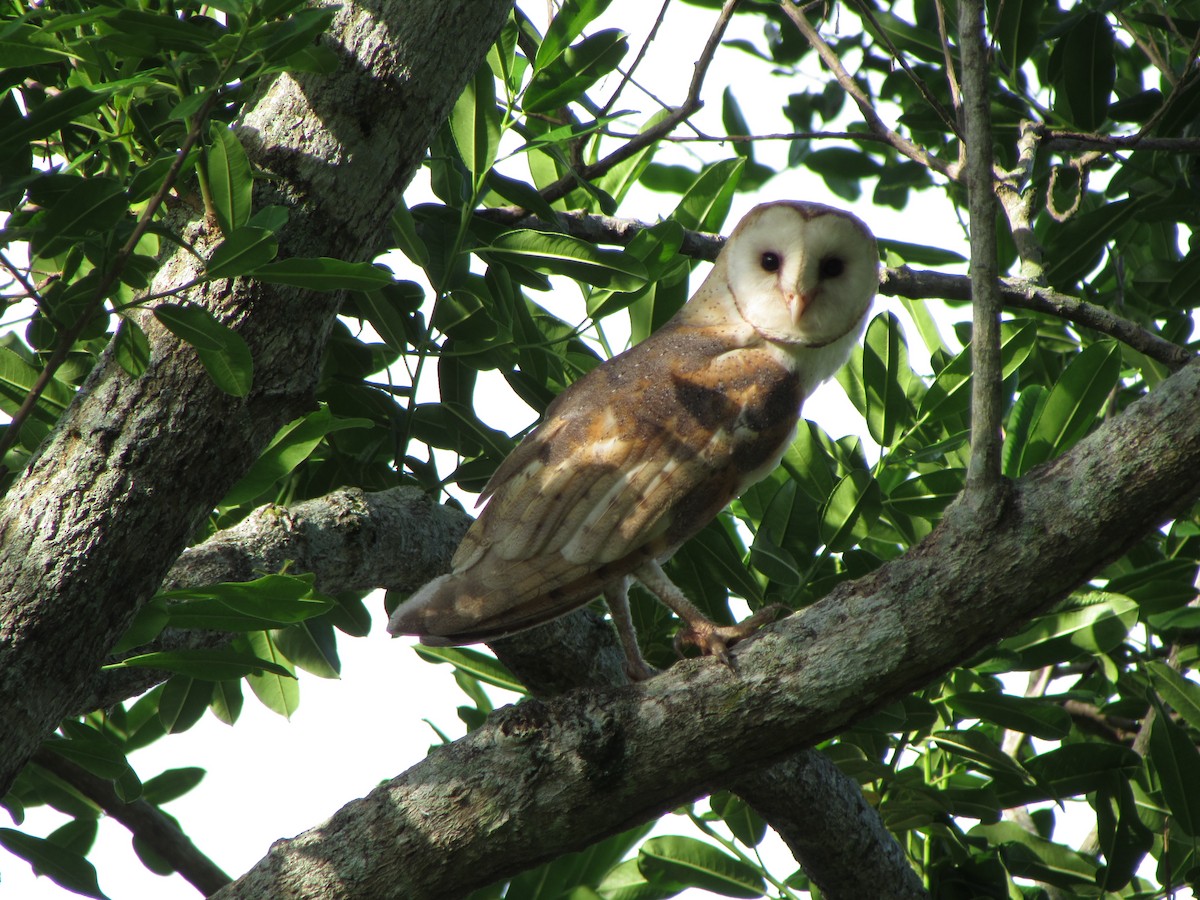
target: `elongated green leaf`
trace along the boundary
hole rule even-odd
[[[0,346],[0,408],[11,415],[19,408],[40,376],[40,370],[31,365],[15,352]],[[51,379],[33,410],[33,416],[46,424],[54,424],[72,400],[75,391],[56,379]]]
[[[1164,663],[1152,660],[1143,664],[1159,696],[1193,728],[1200,731],[1200,685],[1186,678],[1177,671]]]
[[[106,669],[133,668],[154,668],[205,681],[215,681],[244,677],[258,671],[267,671],[286,677],[293,677],[290,671],[276,663],[228,648],[216,650],[195,650],[165,651],[142,654],[102,667]]]
[[[33,248],[38,255],[46,257],[55,256],[85,237],[113,229],[127,212],[128,200],[123,184],[115,179],[103,176],[77,180],[73,187],[57,199],[41,221],[40,227],[33,240]]]
[[[723,790],[711,796],[709,801],[712,808],[724,821],[736,838],[746,846],[753,847],[761,843],[766,834],[767,824],[742,798]]]
[[[887,504],[907,515],[935,521],[963,487],[965,476],[965,468],[948,468],[923,474],[902,482],[892,489],[887,498]]]
[[[353,290],[374,291],[392,283],[393,277],[389,270],[370,263],[353,263],[327,257],[305,258],[294,257],[266,263],[253,269],[254,278],[268,283],[285,284],[317,291]]]
[[[1041,37],[1040,17],[1046,0],[1004,0],[1004,2],[988,2],[988,7],[993,33],[998,44],[1008,72],[1016,73],[1034,50]]]
[[[1029,734],[1044,740],[1060,740],[1070,733],[1071,721],[1069,714],[1060,706],[1051,702],[1013,696],[994,691],[973,691],[954,694],[946,697],[944,702],[958,715],[969,718],[977,718],[1020,733]]]
[[[534,72],[540,71],[559,57],[568,46],[582,33],[583,29],[609,6],[611,0],[564,0],[552,19],[544,37],[537,50],[533,63]]]
[[[236,229],[212,251],[206,267],[206,276],[215,279],[245,275],[273,260],[278,251],[278,242],[274,233],[262,227],[246,225]]]
[[[1135,601],[1123,595],[1103,592],[1090,592],[1081,596],[1085,605],[1036,618],[1018,634],[1002,641],[998,646],[1002,651],[1020,655],[1022,668],[1034,668],[1075,658],[1086,653],[1106,653],[1124,641],[1130,630],[1137,622],[1139,607]]]
[[[720,161],[705,168],[686,191],[670,217],[687,230],[717,232],[722,228],[745,165],[744,158],[737,157]]]
[[[969,761],[982,771],[1005,777],[1019,783],[1032,784],[1033,780],[1028,772],[993,741],[980,731],[970,730],[943,730],[932,733],[931,739],[939,748]]]
[[[43,31],[24,24],[15,24],[5,29],[0,36],[0,57],[4,62],[5,69],[14,69],[46,63],[62,62],[77,57],[75,53],[70,52],[55,40],[54,36]]]
[[[453,107],[449,121],[452,137],[462,159],[467,168],[472,174],[475,183],[479,184],[494,163],[500,138],[500,112],[496,105],[494,75],[486,63],[479,67],[474,77],[466,86]]]
[[[666,900],[677,896],[685,886],[656,875],[652,881],[640,871],[638,859],[631,859],[617,865],[607,874],[598,886],[599,891],[603,900]]]
[[[882,495],[878,484],[867,470],[856,469],[850,472],[839,481],[822,510],[820,532],[823,541],[834,553],[848,550],[867,536],[882,510]]]
[[[1116,341],[1104,341],[1085,348],[1068,366],[1051,391],[1033,428],[1023,454],[1020,469],[1025,471],[1067,450],[1081,439],[1097,423],[1101,411],[1120,376],[1120,349]]]
[[[617,29],[605,29],[590,36],[562,52],[559,56],[535,74],[524,94],[523,105],[526,113],[550,113],[577,99],[593,84],[616,67],[628,52],[627,34]]]
[[[269,709],[288,719],[299,706],[299,686],[289,662],[276,645],[270,632],[254,632],[243,636],[254,654],[260,658],[272,660],[272,664],[246,676],[246,680],[257,698]]]
[[[70,87],[35,107],[18,126],[6,129],[0,136],[0,155],[10,153],[14,147],[47,137],[77,118],[85,116],[102,105],[113,91],[109,89],[94,90],[83,87]]]
[[[332,679],[340,678],[341,665],[333,626],[325,619],[309,619],[291,626],[274,630],[270,633],[278,649],[291,663],[318,677]]]
[[[1096,131],[1105,120],[1116,77],[1116,65],[1114,55],[1114,33],[1105,15],[1099,12],[1088,12],[1068,31],[1062,42],[1062,76],[1064,93],[1075,125],[1085,131]]]
[[[1002,454],[1002,473],[1009,478],[1016,478],[1023,474],[1022,458],[1034,425],[1041,413],[1050,392],[1043,386],[1035,384],[1022,390],[1011,410],[1005,430],[1005,436]]]
[[[29,862],[36,872],[44,875],[65,889],[89,897],[108,900],[99,887],[95,867],[80,854],[59,846],[50,841],[7,828],[0,828],[0,845],[13,854]]]
[[[480,682],[518,693],[526,693],[526,688],[505,666],[492,656],[467,648],[443,647],[430,647],[416,644],[413,649],[424,660],[434,663],[449,663],[456,669],[466,673]]]
[[[922,417],[932,416],[936,412],[941,416],[966,410],[969,404],[969,386],[971,369],[970,347],[968,346],[940,371],[921,402],[920,413]],[[1028,358],[1035,345],[1037,337],[1037,325],[1030,321],[1002,322],[1001,333],[1001,349],[1002,377],[1007,378]]]
[[[649,878],[664,877],[681,884],[695,887],[728,897],[757,898],[762,896],[766,886],[760,874],[752,867],[725,853],[716,847],[693,838],[678,836],[666,836],[649,839],[639,849],[638,865],[642,873]]]
[[[981,825],[971,829],[971,836],[986,836],[990,843],[1000,844],[1006,869],[1013,875],[1064,888],[1093,886],[1098,866],[1095,862],[1068,848],[1030,832],[1014,822],[1001,822],[989,825]]]
[[[111,780],[123,776],[130,768],[124,753],[108,738],[86,724],[73,722],[67,724],[66,738],[52,736],[43,743],[44,748],[76,763],[99,777]]]
[[[237,136],[223,123],[213,122],[210,133],[211,144],[208,150],[206,167],[214,209],[221,232],[228,237],[237,229],[247,224],[251,216],[253,183],[249,160]]]
[[[518,230],[500,235],[491,244],[478,248],[477,252],[512,260],[528,267],[568,276],[599,287],[623,291],[635,290],[646,283],[645,266],[632,255],[623,251],[603,250],[587,242],[565,235],[526,230]]]
[[[1098,789],[1093,805],[1096,810],[1097,836],[1106,864],[1099,883],[1106,891],[1119,891],[1131,881],[1141,862],[1154,843],[1154,834],[1140,819],[1135,799],[1128,779],[1115,775]]]
[[[221,323],[207,310],[195,304],[162,304],[154,308],[154,316],[172,333],[195,348],[203,365],[219,388],[234,396],[244,397],[248,394],[252,384],[253,363],[249,349],[242,337]]]
[[[314,452],[327,435],[344,429],[368,427],[373,423],[368,419],[342,419],[334,417],[326,405],[316,411],[283,426],[246,474],[222,500],[222,506],[237,506],[255,499],[290,473]]]
[[[1163,797],[1173,816],[1185,833],[1192,835],[1200,833],[1200,796],[1195,788],[1200,782],[1200,753],[1186,731],[1173,722],[1160,704],[1150,732],[1149,756],[1158,775]]]
[[[865,414],[869,431],[873,439],[882,447],[890,447],[904,423],[908,421],[912,413],[908,395],[914,375],[908,361],[907,346],[897,318],[892,313],[883,313],[873,319],[867,329],[862,350],[862,375],[866,407]]]
[[[143,786],[143,799],[152,804],[161,805],[184,795],[200,784],[206,773],[205,769],[193,766],[169,769],[147,780]]]

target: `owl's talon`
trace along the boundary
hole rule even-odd
[[[674,637],[674,649],[682,659],[684,646],[695,646],[704,656],[713,656],[727,666],[732,667],[732,661],[727,648],[752,636],[763,626],[776,620],[780,612],[787,608],[778,604],[773,604],[760,610],[741,622],[733,625],[721,626],[704,619],[698,619],[691,622]]]

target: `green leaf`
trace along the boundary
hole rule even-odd
[[[250,631],[294,624],[325,613],[335,606],[335,601],[319,594],[313,590],[314,575],[293,576],[278,574],[269,574],[248,582],[231,582],[196,588],[185,588],[158,594],[151,602],[164,610],[169,617],[171,626],[181,628],[196,628],[220,631]]]
[[[969,404],[969,386],[972,368],[969,345],[938,372],[936,377],[920,404],[920,415],[922,419],[933,416],[935,412],[941,417],[966,410]],[[1002,377],[1007,378],[1028,358],[1036,343],[1037,337],[1037,324],[1027,320],[1001,323],[1001,349]]]
[[[551,113],[577,99],[595,82],[615,69],[628,51],[627,33],[616,29],[605,29],[587,37],[564,51],[536,73],[526,89],[523,99],[525,113]]]
[[[1032,430],[1049,395],[1048,389],[1039,384],[1033,384],[1022,390],[1012,408],[1006,425],[1002,457],[1002,472],[1006,477],[1015,479],[1024,473],[1022,458]]]
[[[1038,45],[1041,39],[1040,17],[1046,0],[988,0],[988,15],[992,23],[992,32],[998,44],[1008,72],[1016,73]]]
[[[1075,126],[1084,131],[1096,131],[1104,123],[1116,77],[1116,65],[1114,51],[1115,40],[1113,31],[1105,15],[1099,12],[1089,12],[1070,28],[1062,40],[1062,86]]]
[[[354,263],[327,257],[305,258],[294,257],[266,263],[253,269],[253,276],[257,280],[269,283],[284,284],[323,292],[343,290],[375,291],[394,282],[390,270],[371,263]]]
[[[963,488],[966,470],[962,468],[947,468],[929,472],[901,482],[893,488],[886,498],[887,505],[906,515],[934,521],[941,517],[944,510]]]
[[[660,877],[727,897],[756,898],[763,896],[766,886],[760,874],[751,866],[725,853],[714,846],[690,837],[665,836],[649,839],[639,848],[638,863],[640,871],[650,880]]]
[[[1060,740],[1068,735],[1071,729],[1071,716],[1059,705],[1046,701],[1012,696],[996,691],[972,691],[949,695],[944,698],[944,703],[959,716],[967,718],[976,718],[1019,733],[1029,734],[1047,741]]]
[[[0,59],[4,60],[4,67],[10,70],[47,63],[59,63],[78,58],[76,54],[67,51],[56,41],[54,36],[24,24],[11,24],[0,36]]]
[[[612,0],[564,0],[554,15],[533,60],[534,72],[540,71],[560,56],[563,52],[582,32],[585,27],[606,10]]]
[[[133,377],[139,377],[148,367],[150,356],[149,340],[140,326],[131,318],[123,317],[115,335],[114,350],[117,361],[126,372]]]
[[[496,106],[495,81],[490,67],[485,63],[478,68],[472,81],[468,82],[451,111],[449,122],[452,137],[461,157],[476,185],[481,184],[483,178],[492,166],[495,160],[501,133],[500,113]]]
[[[1200,730],[1200,685],[1185,677],[1173,668],[1155,659],[1143,663],[1143,667],[1149,675],[1154,688],[1165,703],[1181,716],[1192,728]]]
[[[1189,835],[1200,835],[1200,797],[1195,788],[1200,782],[1200,752],[1185,730],[1175,724],[1162,706],[1157,704],[1149,742],[1149,756],[1157,773],[1164,800],[1177,824]]]
[[[76,86],[64,90],[32,109],[19,126],[6,128],[0,136],[0,158],[12,152],[12,148],[45,138],[77,119],[83,118],[103,104],[113,91],[109,89],[94,90]]]
[[[990,843],[1000,844],[1006,870],[1014,876],[1036,880],[1045,884],[1065,888],[1088,886],[1093,888],[1098,866],[1094,861],[1062,845],[1030,832],[1014,822],[1000,822],[995,824],[975,826],[969,833],[973,838],[986,837]]]
[[[246,676],[247,682],[256,696],[267,708],[289,719],[299,706],[299,684],[288,661],[278,648],[270,632],[251,632],[244,636],[254,654],[260,658],[272,660],[272,664]]]
[[[1066,451],[1081,439],[1098,421],[1102,410],[1120,377],[1121,355],[1119,345],[1114,341],[1102,341],[1087,347],[1072,360],[1051,391],[1032,430],[1021,460],[1020,471],[1027,471],[1034,466]]]
[[[77,179],[70,189],[57,198],[40,222],[32,243],[35,253],[43,258],[58,255],[86,237],[114,229],[128,211],[128,200],[123,183],[103,175],[90,178]]]
[[[710,804],[714,812],[722,818],[732,833],[740,842],[748,847],[758,846],[766,836],[767,822],[741,798],[726,791],[722,791],[710,796]]]
[[[294,677],[288,669],[273,662],[228,647],[215,650],[188,650],[155,652],[139,655],[102,667],[103,669],[140,668],[158,669],[205,681],[218,681],[248,676],[260,670],[287,677]]]
[[[523,266],[570,277],[598,287],[622,291],[630,291],[644,286],[647,279],[644,265],[631,254],[621,251],[601,249],[587,242],[570,236],[523,229],[505,233],[497,237],[491,244],[477,248],[476,252],[513,261]]]
[[[154,316],[177,337],[195,348],[203,365],[219,388],[232,396],[245,397],[252,387],[253,363],[249,348],[241,336],[217,320],[206,308],[190,304],[162,304],[154,308]]]
[[[1123,642],[1138,619],[1139,607],[1135,601],[1123,595],[1101,592],[1089,592],[1077,598],[1085,604],[1036,618],[1018,634],[1000,642],[998,648],[1001,652],[1019,655],[1021,668],[1030,669],[1068,660],[1087,654],[1106,653]]]
[[[51,736],[43,743],[43,747],[75,763],[101,778],[112,780],[123,776],[130,771],[129,763],[121,749],[108,738],[88,725],[77,722],[64,723],[64,737]]]
[[[161,805],[184,795],[200,784],[206,772],[202,767],[182,767],[167,770],[146,781],[143,786],[143,799],[155,805]]]
[[[866,470],[856,469],[846,474],[837,484],[821,512],[820,534],[823,541],[833,553],[848,550],[868,536],[882,509],[882,495],[877,481]]]
[[[1142,768],[1142,760],[1135,752],[1125,746],[1089,742],[1085,743],[1066,744],[1025,761],[1025,768],[1050,790],[1049,799],[1057,800],[1094,791],[1115,773],[1127,778],[1135,776]],[[1002,802],[1009,803],[1002,795]]]
[[[728,214],[732,199],[745,166],[745,160],[739,157],[720,161],[705,168],[686,191],[670,217],[685,229],[715,233],[720,230]]]
[[[341,664],[337,649],[337,640],[333,627],[326,618],[309,620],[284,628],[272,630],[271,634],[280,652],[293,664],[318,677],[330,679],[340,678]]]
[[[229,236],[238,228],[246,225],[251,216],[253,181],[249,160],[237,136],[224,123],[212,122],[210,132],[211,145],[208,150],[206,168],[213,205],[219,227],[224,235]]]
[[[213,279],[235,277],[249,274],[274,259],[278,251],[278,241],[274,233],[262,227],[247,225],[238,228],[226,237],[211,253],[205,272],[206,276]]]
[[[414,645],[413,649],[422,659],[432,663],[449,663],[457,670],[465,673],[485,684],[522,694],[527,692],[525,687],[504,665],[494,658],[478,651],[465,648],[447,647],[432,647],[421,645]]]
[[[99,887],[95,867],[82,855],[59,846],[50,841],[7,828],[0,828],[0,845],[13,854],[28,861],[36,873],[44,875],[65,889],[89,897],[108,900]]]
[[[1011,757],[1004,753],[996,743],[980,731],[972,730],[941,730],[933,733],[930,738],[940,749],[974,763],[975,767],[984,772],[1004,777],[1020,784],[1031,785],[1033,780],[1025,769]]]
[[[257,498],[292,472],[307,459],[329,434],[346,429],[371,427],[371,420],[363,418],[345,419],[335,418],[325,404],[317,410],[283,426],[248,471],[221,501],[221,506],[237,506]]]
[[[907,346],[897,317],[890,312],[877,315],[868,326],[862,350],[862,375],[865,398],[865,415],[870,435],[882,447],[891,447],[901,428],[910,418],[913,412],[908,397],[914,375],[908,361]]]
[[[31,365],[20,356],[7,348],[0,346],[0,408],[11,415],[17,411],[40,376],[41,370]],[[74,390],[57,379],[51,379],[33,410],[33,416],[45,424],[53,425],[74,397]]]

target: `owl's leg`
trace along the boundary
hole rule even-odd
[[[726,626],[718,625],[707,618],[700,611],[667,576],[657,561],[651,561],[635,569],[635,577],[686,623],[686,628],[675,637],[675,644],[677,652],[685,645],[695,645],[703,655],[712,655],[728,666],[732,664],[727,647],[747,637],[776,618],[783,607],[777,604],[765,607],[738,624]]]
[[[658,670],[649,664],[641,653],[631,616],[628,597],[628,578],[622,578],[605,586],[603,594],[611,613],[613,622],[626,656],[626,672],[632,681],[646,680],[658,674]]]

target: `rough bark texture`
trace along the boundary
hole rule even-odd
[[[154,592],[202,518],[251,463],[280,425],[311,407],[320,358],[339,298],[240,282],[221,282],[190,294],[241,334],[254,354],[254,390],[243,401],[221,394],[191,351],[146,318],[152,349],[150,367],[140,378],[131,378],[108,356],[102,358],[64,419],[0,508],[0,735],[0,795],[65,712],[81,684],[87,683],[139,604]],[[354,259],[370,259],[401,192],[421,160],[435,130],[494,39],[511,4],[505,0],[414,0],[402,4],[377,1],[343,6],[329,37],[343,62],[334,76],[279,77],[243,119],[241,132],[254,165],[279,177],[264,180],[256,202],[287,205],[291,219],[281,238],[281,255],[323,255]],[[182,251],[165,264],[155,289],[189,276],[196,264]],[[207,222],[170,222],[201,249],[216,240]]]
[[[569,693],[549,701],[533,700],[497,711],[487,724],[337,813],[329,822],[273,847],[266,858],[217,897],[454,897],[530,865],[575,849],[708,792],[734,776],[837,732],[860,715],[907,693],[969,657],[1056,601],[1200,493],[1200,362],[1193,362],[1063,456],[1011,485],[1006,502],[992,511],[953,507],[937,530],[909,553],[865,578],[841,586],[814,607],[768,628],[736,653],[736,672],[708,660],[687,661],[641,685]]]

